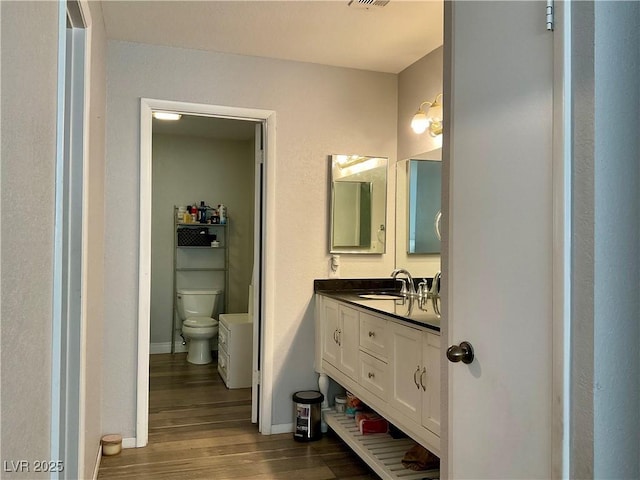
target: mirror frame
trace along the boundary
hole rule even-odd
[[[389,162],[387,157],[373,156],[345,155],[331,154],[329,158],[330,177],[329,208],[329,235],[328,242],[330,254],[375,254],[380,255],[386,253],[387,213],[388,166]],[[335,203],[336,196],[335,183],[340,181],[340,177],[345,182],[371,183],[371,189],[372,203],[370,224],[371,232],[371,244],[367,248],[360,245],[354,246],[336,246],[333,241],[335,232],[334,218],[337,207]],[[373,175],[384,170],[384,178],[381,186],[376,187]],[[367,172],[371,172],[371,178],[367,178]],[[375,224],[379,226],[374,231]],[[378,211],[374,208],[378,204]],[[345,174],[340,176],[340,172]]]

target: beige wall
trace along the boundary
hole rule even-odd
[[[410,126],[411,120],[422,102],[427,101],[432,102],[438,94],[443,92],[443,47],[439,47],[423,57],[398,74],[398,126],[397,130],[398,144],[398,160],[413,158],[442,146],[442,138],[432,137],[426,132],[419,135],[415,134]]]
[[[57,2],[0,2],[2,46],[1,60],[2,88],[1,134],[2,138],[1,189],[2,210],[1,217],[1,309],[2,325],[0,349],[2,387],[1,392],[1,461],[50,459],[51,392],[53,243],[56,141],[57,35]],[[3,478],[25,478],[24,473],[3,473]],[[31,478],[48,478],[48,474],[31,473]]]
[[[411,158],[419,158],[440,159],[440,155],[424,155],[442,146],[442,137],[432,137],[426,132],[419,135],[414,133],[410,127],[410,122],[421,103],[426,100],[433,101],[438,93],[442,93],[443,83],[443,48],[439,47],[402,71],[398,77],[398,162],[393,166],[390,177],[396,181],[396,250],[395,263],[397,268],[404,268],[411,272],[414,278],[431,277],[440,270],[440,255],[407,254],[407,177],[406,173],[407,161]]]
[[[139,123],[140,97],[242,107],[252,107],[276,111],[276,159],[274,183],[277,220],[267,219],[270,228],[275,229],[275,242],[269,254],[276,266],[275,279],[275,314],[267,320],[272,325],[276,355],[272,360],[274,373],[273,424],[290,424],[292,420],[290,395],[295,391],[316,386],[312,352],[314,339],[313,325],[312,280],[328,276],[328,154],[356,152],[384,156],[396,161],[397,76],[321,65],[110,41],[108,52],[106,210],[106,297],[118,300],[106,303],[104,358],[104,391],[103,416],[106,429],[120,432],[126,437],[135,437],[137,304],[138,300],[138,225],[135,209],[138,204],[139,180]],[[342,276],[388,276],[394,264],[392,243],[385,255],[342,257]],[[387,221],[394,224],[394,213],[390,212]]]
[[[94,2],[89,2],[92,20],[91,29],[91,83],[89,121],[89,158],[86,175],[87,227],[87,243],[86,247],[87,263],[87,286],[85,336],[85,360],[83,376],[85,382],[84,397],[84,441],[80,448],[85,450],[80,462],[84,461],[84,467],[81,471],[86,479],[92,477],[100,445],[100,438],[103,433],[102,426],[102,356],[104,308],[104,240],[105,236],[104,217],[105,125],[106,103],[106,37],[100,4]]]

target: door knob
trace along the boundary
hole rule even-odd
[[[461,361],[466,364],[472,363],[474,359],[474,353],[472,345],[468,342],[464,341],[458,345],[454,345],[450,346],[447,350],[446,355],[449,361],[456,363]]]

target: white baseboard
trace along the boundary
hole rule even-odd
[[[122,448],[125,449],[132,448],[136,448],[136,439],[135,437],[131,437],[129,438],[123,438],[122,443]]]
[[[151,343],[149,351],[150,354],[160,354],[171,353],[171,342],[161,342],[159,343]],[[188,351],[188,345],[182,345],[182,341],[177,341],[175,344],[175,353],[182,353]],[[214,345],[212,351],[217,351],[217,345]]]
[[[158,354],[171,353],[171,342],[162,342],[160,343],[151,343],[149,353],[152,354]],[[182,345],[182,341],[176,341],[175,344],[175,352],[178,353],[187,352],[188,345]]]
[[[271,434],[273,434],[292,433],[294,430],[294,426],[293,422],[288,424],[284,424],[272,425],[271,430]]]
[[[102,454],[102,449],[101,445],[99,445],[97,451],[97,458],[96,458],[94,470],[92,478],[93,480],[97,480],[98,476],[99,470]]]

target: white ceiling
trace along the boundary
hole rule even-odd
[[[273,1],[266,0],[206,1],[141,1],[103,0],[102,5],[107,35],[109,39],[291,60],[392,73],[398,73],[442,44],[443,32],[443,1],[391,0],[385,7],[371,6],[365,8],[356,0],[352,6],[348,6],[348,0],[323,0],[319,1],[297,0]]]

